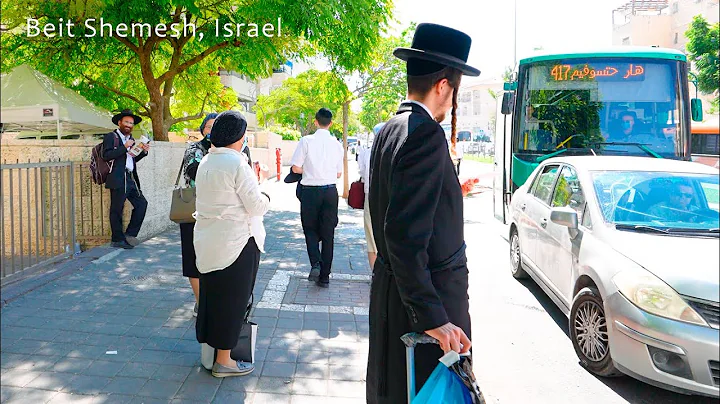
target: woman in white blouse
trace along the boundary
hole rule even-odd
[[[206,343],[217,350],[217,357],[212,369],[213,376],[220,377],[247,375],[254,370],[253,364],[233,360],[229,353],[236,345],[254,285],[265,235],[261,217],[268,211],[270,200],[268,195],[260,191],[258,181],[248,162],[246,154],[242,153],[247,125],[245,118],[238,111],[227,111],[218,115],[213,125],[210,137],[213,147],[198,166],[196,177],[196,202],[194,242],[198,270],[200,274],[200,294],[196,328],[197,340],[201,343]]]

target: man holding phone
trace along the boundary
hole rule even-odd
[[[148,155],[149,143],[141,143],[142,151],[135,156],[130,152],[135,144],[135,140],[132,136],[133,127],[143,119],[127,109],[112,117],[113,124],[118,125],[118,129],[105,135],[103,141],[103,158],[108,162],[112,161],[112,168],[106,180],[105,187],[110,190],[111,200],[109,217],[112,234],[111,243],[113,247],[126,249],[130,249],[139,244],[137,237],[143,222],[147,208],[147,201],[141,193],[136,163]],[[125,232],[123,232],[122,216],[126,199],[129,200],[133,207],[130,221]]]

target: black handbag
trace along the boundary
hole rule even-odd
[[[253,302],[253,296],[251,293],[251,301],[246,311],[238,340],[230,355],[233,360],[249,363],[254,363],[255,358],[257,331],[258,324],[248,321]],[[207,370],[211,370],[217,357],[217,350],[203,342],[201,350],[201,363]]]
[[[242,361],[248,363],[254,363],[256,347],[257,330],[258,326],[257,324],[248,320],[253,303],[254,297],[251,293],[251,301],[247,309],[243,322],[237,344],[231,351],[231,358],[235,360]]]

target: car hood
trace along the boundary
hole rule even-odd
[[[710,238],[672,236],[642,233],[616,230],[611,232],[608,242],[617,251],[635,262],[661,279],[682,295],[716,302],[720,301],[720,239]]]

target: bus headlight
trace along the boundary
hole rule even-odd
[[[638,307],[646,312],[671,319],[704,326],[708,326],[707,322],[691,307],[686,303],[674,289],[655,276],[648,272],[642,273],[632,270],[625,270],[614,276],[613,283],[617,286],[620,293]]]

